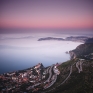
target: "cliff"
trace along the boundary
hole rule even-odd
[[[75,59],[77,57],[82,58],[86,58],[86,55],[88,55],[92,53],[93,53],[93,43],[84,43],[86,44],[82,44],[78,46],[77,46],[75,50],[69,51],[71,58],[71,59]]]

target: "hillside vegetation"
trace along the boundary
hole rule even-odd
[[[78,59],[77,60],[73,60],[72,62],[70,61],[63,64],[62,64],[58,67],[60,71],[60,75],[58,77],[57,81],[50,90],[52,90],[46,93],[93,93],[93,61],[86,61],[86,59],[83,63],[82,68],[83,66],[83,71],[80,73],[78,73],[78,71],[75,64],[74,64],[72,68],[72,72],[70,76],[67,80],[67,81],[62,84],[61,83],[65,80],[68,75],[70,71],[70,67],[71,63],[70,65],[69,62],[72,63],[76,62]],[[54,88],[53,90],[51,89]]]
[[[83,56],[91,54],[92,52],[93,54],[93,43],[84,43],[86,44],[82,44],[78,46],[75,50],[69,51],[72,52],[76,55],[76,57],[82,58],[86,58]]]
[[[89,55],[91,55],[93,58],[93,43],[85,43],[87,44],[83,44],[79,45],[75,50],[72,51],[76,54],[76,58],[73,59],[63,63],[62,64],[58,66],[59,71],[60,69],[60,74],[57,79],[56,83],[49,89],[44,93],[93,93],[93,60],[91,60]],[[79,63],[80,61],[82,64],[78,66],[80,68],[81,65],[82,69],[82,70],[79,74],[79,71],[76,65],[77,64]],[[85,55],[86,55],[90,58],[88,60]],[[83,58],[85,59],[80,59]]]

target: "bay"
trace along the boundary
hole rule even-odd
[[[83,44],[79,42],[65,41],[48,40],[46,41],[38,41],[39,38],[47,36],[52,36],[52,37],[54,36],[64,38],[70,35],[62,35],[46,34],[48,35],[42,34],[19,34],[21,35],[17,34],[8,34],[6,35],[2,35],[2,38],[0,40],[0,73],[4,73],[13,71],[25,69],[36,65],[36,64],[41,63],[46,67],[51,65],[54,64],[62,62],[64,62],[70,59],[70,55],[65,53],[67,52],[65,51],[69,51],[75,49],[78,45]]]

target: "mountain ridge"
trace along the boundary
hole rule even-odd
[[[39,38],[38,41],[42,41],[51,40],[64,41],[71,41],[78,42],[89,43],[93,43],[93,37],[81,36],[69,36],[71,37],[66,37],[65,39],[57,37],[49,37]]]

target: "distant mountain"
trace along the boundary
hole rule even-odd
[[[75,36],[77,37],[70,36],[72,37],[68,37],[64,40],[70,41],[74,41],[85,42],[88,38],[89,37],[83,36]]]
[[[53,40],[64,41],[70,41],[83,42],[83,43],[88,42],[93,42],[93,38],[88,37],[84,36],[75,36],[77,37],[73,36],[69,36],[71,37],[67,37],[66,39],[53,37],[49,37],[39,38],[38,41]]]
[[[57,41],[63,40],[61,41],[65,40],[63,38],[59,38],[49,37],[44,37],[46,38],[41,38],[37,40],[39,41],[50,40],[59,40]]]

